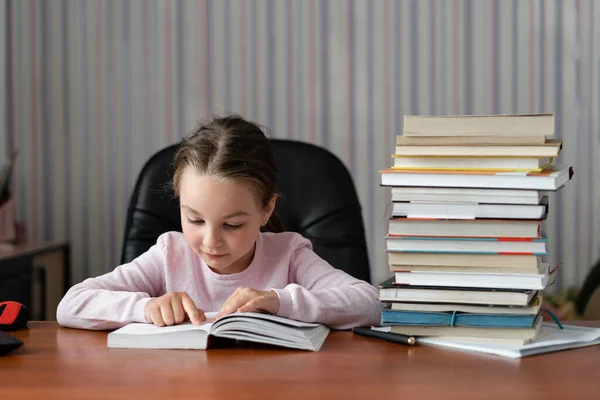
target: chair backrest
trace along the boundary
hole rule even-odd
[[[595,264],[591,268],[583,283],[578,293],[575,303],[576,312],[579,316],[583,316],[586,320],[593,315],[596,319],[600,318],[600,260],[597,260]]]
[[[278,166],[277,179],[277,192],[281,195],[277,202],[276,209],[287,231],[298,232],[311,241],[315,252],[333,266],[344,271],[357,278],[370,282],[370,270],[361,207],[352,178],[343,163],[331,152],[315,145],[290,140],[270,139]],[[150,248],[161,234],[168,231],[181,231],[179,203],[168,186],[173,173],[173,157],[178,145],[172,145],[156,153],[147,161],[138,177],[128,208],[122,253],[121,263],[129,262]]]

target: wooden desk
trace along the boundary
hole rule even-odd
[[[321,350],[317,353],[250,345],[204,351],[110,349],[106,347],[106,332],[93,332],[60,328],[54,322],[30,322],[30,329],[13,333],[26,344],[8,356],[0,357],[0,399],[104,399],[131,398],[152,399],[217,398],[230,399],[251,398],[312,399],[316,398],[337,399],[431,399],[436,398],[561,399],[597,398],[600,391],[600,345],[516,360],[423,346],[407,347],[353,335],[349,332],[332,332]]]

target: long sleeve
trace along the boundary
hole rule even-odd
[[[114,329],[132,322],[146,322],[144,315],[145,304],[152,298],[164,294],[165,281],[163,268],[164,240],[159,239],[155,245],[130,263],[119,266],[113,271],[95,278],[90,278],[70,288],[58,305],[57,314],[57,320],[60,325],[75,328],[100,330],[105,329]]]
[[[280,308],[278,314],[285,317],[305,321],[323,323],[335,329],[347,329],[358,326],[368,326],[380,324],[381,306],[378,300],[378,290],[367,282],[359,280],[333,267],[313,252],[309,241],[303,238],[301,243],[292,255],[290,269],[290,283],[284,289],[274,289],[280,298]]]

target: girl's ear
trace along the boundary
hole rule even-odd
[[[275,208],[277,198],[277,194],[273,194],[271,198],[265,207],[263,218],[263,222],[262,226],[265,226],[268,222]]]

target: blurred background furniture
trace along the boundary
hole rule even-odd
[[[45,243],[16,245],[12,248],[3,248],[0,252],[0,301],[12,300],[24,304],[30,311],[32,320],[56,320],[56,307],[70,286],[70,243],[62,242],[57,243]]]

